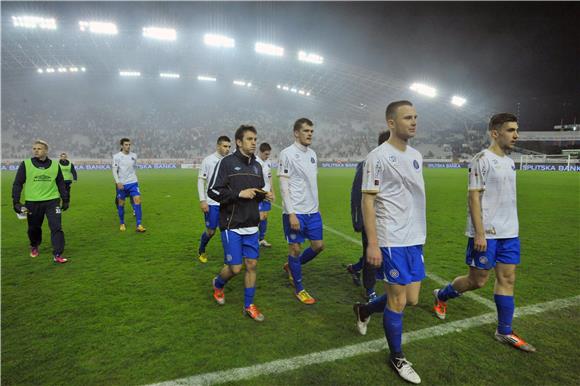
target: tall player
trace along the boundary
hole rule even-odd
[[[372,313],[383,312],[383,325],[390,352],[390,364],[404,380],[417,384],[421,382],[420,378],[404,355],[402,349],[403,312],[406,305],[414,305],[418,303],[421,281],[426,277],[423,259],[423,247],[426,237],[426,215],[424,182],[422,172],[422,157],[420,153],[408,145],[408,141],[416,135],[417,113],[410,101],[397,101],[389,104],[386,110],[386,120],[391,134],[389,140],[370,152],[366,159],[362,187],[363,199],[362,203],[364,226],[368,238],[367,257],[369,263],[377,268],[383,263],[386,296],[382,296],[367,304],[354,306],[359,332],[364,335]]]
[[[117,188],[117,208],[120,221],[120,231],[125,231],[126,229],[124,218],[124,206],[126,197],[129,196],[133,198],[136,221],[136,232],[141,233],[146,231],[142,224],[142,216],[141,197],[137,178],[135,170],[137,159],[137,155],[131,151],[131,140],[123,137],[120,141],[121,151],[113,156],[112,172]]]
[[[275,202],[275,195],[272,182],[271,163],[269,159],[271,154],[271,146],[265,142],[259,145],[259,154],[256,160],[262,167],[265,185],[263,190],[267,192],[272,192],[272,201],[265,200],[260,202],[259,206],[260,214],[259,237],[259,244],[263,247],[271,247],[272,245],[265,240],[265,236],[267,228],[267,221],[268,215],[271,209],[271,202]]]
[[[434,308],[435,315],[440,319],[446,319],[447,300],[455,298],[468,291],[479,289],[487,283],[491,270],[495,270],[494,298],[498,315],[498,323],[495,335],[497,340],[526,352],[536,352],[535,348],[516,334],[511,327],[515,308],[514,291],[516,266],[520,263],[520,243],[518,235],[519,229],[516,199],[516,174],[514,161],[506,155],[512,151],[518,137],[518,128],[517,117],[509,113],[501,113],[493,116],[489,123],[490,146],[476,155],[472,160],[469,168],[468,197],[469,214],[467,218],[466,234],[468,241],[466,252],[466,264],[470,267],[467,275],[458,277],[442,289],[434,290],[435,303]]]
[[[290,282],[295,288],[295,295],[302,303],[310,305],[317,301],[304,289],[302,281],[302,266],[312,260],[324,249],[322,220],[319,210],[317,182],[317,159],[316,154],[310,147],[314,130],[314,124],[307,118],[300,118],[294,123],[293,132],[296,141],[280,153],[278,173],[280,180],[280,189],[284,206],[283,211],[283,224],[285,235],[288,245],[288,261],[284,266],[284,270],[288,273]],[[306,239],[310,239],[310,246],[300,253],[302,244]]]
[[[207,187],[209,180],[213,174],[215,167],[219,161],[229,153],[231,146],[231,140],[226,136],[220,136],[217,140],[215,152],[208,156],[202,161],[198,175],[198,181],[197,185],[201,211],[203,211],[206,228],[202,234],[198,251],[198,258],[201,263],[207,263],[208,260],[206,252],[206,246],[214,235],[217,227],[219,226],[219,203],[207,196]]]

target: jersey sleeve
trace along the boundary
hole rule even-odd
[[[469,172],[468,183],[468,190],[485,190],[485,185],[489,170],[489,164],[487,158],[481,155],[478,155],[473,159],[469,165],[468,174]]]
[[[117,155],[115,155],[113,156],[112,167],[112,173],[116,184],[120,182],[118,174],[119,162]]]
[[[281,177],[289,177],[292,171],[292,167],[290,158],[287,153],[287,152],[284,151],[280,153],[280,154],[278,170],[278,176]]]
[[[384,178],[384,168],[381,161],[374,152],[373,152],[368,155],[363,168],[362,185],[361,189],[362,193],[378,193]]]
[[[198,178],[208,180],[212,177],[209,174],[209,163],[204,159],[201,164],[199,170]]]

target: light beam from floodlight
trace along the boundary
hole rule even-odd
[[[451,103],[459,107],[463,106],[466,102],[466,99],[462,97],[458,96],[453,96],[451,100]]]
[[[85,31],[87,30],[91,32],[91,33],[100,34],[116,35],[118,32],[117,26],[113,23],[109,22],[91,21],[79,21],[79,26],[81,31]]]
[[[246,86],[247,85],[245,81],[235,80],[233,82],[234,85],[242,86]]]
[[[217,80],[217,78],[209,76],[205,76],[201,75],[196,77],[198,78],[197,79],[201,81],[207,81],[216,82]]]
[[[141,75],[141,73],[137,71],[120,71],[119,74],[120,76],[129,77],[140,77]]]
[[[283,56],[284,54],[284,48],[276,45],[259,42],[255,43],[255,52],[262,54],[274,56]]]
[[[38,28],[43,29],[56,30],[57,28],[56,20],[53,18],[47,18],[32,16],[12,16],[13,25],[16,27],[28,28],[29,29],[34,29]]]
[[[161,78],[180,78],[180,74],[176,73],[165,73],[163,72],[159,74]]]
[[[437,94],[437,90],[434,88],[424,84],[418,83],[413,83],[410,87],[410,89],[420,94],[425,95],[431,97],[435,97]]]
[[[221,47],[226,48],[231,48],[235,47],[235,40],[226,36],[214,34],[209,34],[209,33],[204,35],[204,43],[209,46]]]
[[[142,30],[142,35],[145,37],[158,40],[175,41],[177,36],[176,30],[171,28],[151,27],[144,27]]]
[[[317,64],[323,64],[324,60],[325,59],[321,56],[317,54],[304,52],[305,51],[299,51],[298,55],[298,59],[301,61]]]

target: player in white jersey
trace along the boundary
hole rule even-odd
[[[219,225],[219,203],[207,196],[207,189],[210,179],[213,174],[215,167],[222,158],[229,154],[231,146],[231,140],[226,136],[220,136],[217,140],[216,151],[207,157],[202,161],[198,175],[198,181],[197,185],[201,211],[203,212],[206,229],[201,235],[200,244],[198,250],[198,258],[201,263],[207,263],[208,260],[206,252],[206,246],[214,235]]]
[[[382,313],[384,329],[390,352],[390,364],[404,380],[417,384],[421,382],[420,378],[406,359],[402,351],[403,312],[406,305],[414,305],[418,303],[421,281],[426,277],[423,258],[423,247],[426,237],[426,218],[424,182],[422,172],[422,155],[408,144],[408,140],[416,136],[417,112],[410,101],[397,101],[389,104],[386,110],[386,120],[391,134],[389,139],[369,153],[365,162],[362,185],[362,205],[364,228],[368,238],[367,259],[370,264],[376,267],[383,265],[386,295],[377,298],[365,305],[355,304],[354,311],[356,315],[359,332],[364,335],[372,313]]]
[[[136,231],[143,234],[146,230],[141,223],[142,221],[141,195],[135,170],[137,159],[137,155],[130,151],[131,147],[131,141],[127,138],[120,139],[121,151],[113,156],[112,171],[117,189],[117,206],[120,223],[120,230],[125,232],[126,228],[124,218],[124,206],[126,197],[130,196],[133,200],[136,219]]]
[[[518,235],[519,229],[516,199],[516,174],[514,161],[507,156],[513,148],[518,137],[518,125],[516,116],[509,113],[501,113],[493,116],[489,123],[489,134],[492,140],[489,148],[477,154],[472,160],[469,167],[468,200],[468,213],[466,232],[468,239],[466,254],[466,262],[469,267],[469,274],[456,278],[445,287],[434,291],[434,313],[440,319],[445,319],[448,300],[459,296],[465,292],[481,288],[488,281],[491,270],[495,270],[494,298],[498,314],[498,323],[495,335],[497,340],[526,352],[536,352],[535,348],[512,331],[512,320],[515,309],[514,292],[516,266],[520,263],[520,243]]]
[[[317,172],[317,159],[316,154],[310,147],[314,130],[312,121],[306,118],[300,118],[294,123],[293,130],[295,142],[280,153],[279,159],[278,174],[280,181],[280,189],[283,201],[283,223],[285,235],[289,247],[288,260],[283,269],[288,273],[290,282],[295,288],[295,295],[303,304],[313,304],[317,301],[305,290],[302,281],[302,272],[301,265],[306,264],[319,254],[324,249],[323,236],[323,227],[318,205]],[[310,239],[310,246],[300,253],[301,245],[306,239]]]
[[[263,247],[271,247],[272,245],[265,240],[265,236],[267,228],[267,221],[269,212],[271,209],[271,204],[275,199],[275,195],[272,183],[271,162],[269,158],[271,154],[271,146],[267,143],[260,143],[259,150],[259,156],[255,159],[262,167],[265,185],[263,190],[267,192],[272,192],[272,201],[266,200],[260,202],[259,205],[260,216],[259,235],[259,244]]]

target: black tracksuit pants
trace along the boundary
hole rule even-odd
[[[45,215],[48,220],[49,227],[51,232],[51,241],[54,255],[60,255],[64,252],[65,239],[61,223],[61,218],[60,199],[33,202],[31,201],[26,201],[25,206],[29,211],[27,218],[28,222],[28,235],[31,247],[38,247],[42,241],[42,226]]]

